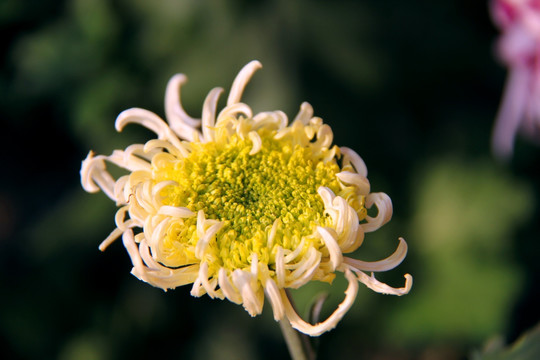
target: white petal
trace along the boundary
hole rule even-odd
[[[262,141],[259,135],[256,131],[250,131],[248,134],[249,138],[252,142],[253,144],[252,148],[249,153],[249,155],[253,155],[260,151],[262,147]]]
[[[340,248],[333,235],[326,228],[318,226],[317,230],[321,236],[329,252],[330,256],[330,261],[332,265],[332,271],[334,271],[341,263],[343,259],[342,253]]]
[[[267,247],[271,250],[273,246],[273,242],[275,238],[277,231],[277,230],[281,223],[281,221],[278,217],[274,222],[270,232],[269,237],[268,235]]]
[[[105,240],[103,240],[99,246],[99,251],[104,251],[108,246],[122,235],[124,231],[118,228],[115,228]]]
[[[343,164],[346,165],[350,163],[354,167],[358,174],[363,175],[361,176],[367,177],[368,172],[365,164],[361,157],[353,150],[347,147],[340,147],[340,150],[343,155]]]
[[[233,82],[229,95],[227,102],[227,106],[240,102],[245,87],[249,81],[256,70],[262,68],[262,64],[258,61],[254,60],[249,63],[243,67]]]
[[[243,103],[236,103],[226,107],[222,109],[217,118],[217,125],[222,121],[226,120],[230,118],[237,118],[238,114],[242,114],[246,118],[252,118],[252,112],[251,108],[247,105]]]
[[[366,198],[366,208],[370,209],[372,205],[375,205],[379,213],[374,217],[366,216],[367,223],[361,225],[365,232],[370,232],[374,231],[378,229],[385,224],[391,219],[393,211],[392,207],[392,203],[390,197],[384,193],[370,193]]]
[[[268,298],[272,308],[274,317],[276,321],[283,319],[284,313],[284,307],[283,302],[281,298],[279,290],[275,282],[271,278],[267,278],[265,285],[265,292]]]
[[[370,184],[368,180],[365,176],[355,173],[347,171],[342,171],[342,172],[335,174],[342,183],[355,186],[357,190],[357,195],[368,195],[370,191]]]
[[[301,105],[299,112],[295,118],[293,122],[298,121],[305,125],[307,125],[309,121],[313,116],[313,109],[311,105],[307,102],[303,102]]]
[[[166,215],[179,218],[187,218],[191,217],[195,215],[195,213],[191,211],[191,210],[185,207],[181,207],[169,206],[162,205],[159,209],[157,214]]]
[[[399,238],[399,243],[398,247],[393,254],[383,260],[371,262],[367,262],[359,260],[346,257],[344,258],[343,262],[358,270],[363,271],[373,271],[378,272],[390,270],[396,267],[403,261],[406,256],[408,248],[406,243],[403,238]]]
[[[130,123],[136,123],[141,125],[147,128],[157,134],[159,139],[163,139],[167,137],[168,126],[159,116],[152,112],[144,109],[138,108],[130,108],[132,109],[125,110],[119,114],[115,122],[116,131],[121,132],[126,125]]]
[[[350,308],[355,300],[358,290],[358,283],[356,278],[352,272],[347,268],[345,271],[345,276],[348,280],[349,284],[345,292],[346,296],[342,303],[338,307],[325,321],[313,325],[308,323],[301,319],[292,306],[284,289],[281,290],[281,296],[285,309],[285,314],[292,326],[294,328],[301,332],[311,336],[318,336],[325,332],[334,328]]]
[[[220,95],[224,90],[221,88],[214,88],[210,92],[206,98],[203,106],[202,119],[202,131],[203,137],[205,141],[209,142],[214,140],[214,132],[213,128],[215,123],[217,104]]]
[[[182,123],[192,127],[197,127],[201,125],[201,120],[192,118],[186,113],[181,104],[180,92],[181,86],[187,82],[187,77],[183,74],[175,74],[169,81],[167,85],[165,97],[165,109],[166,117],[172,128],[173,124]]]
[[[218,275],[218,283],[225,296],[232,302],[238,304],[242,304],[242,299],[237,289],[235,289],[233,285],[229,279],[227,272],[224,268],[220,268]]]
[[[251,316],[255,316],[261,313],[263,305],[262,301],[257,295],[257,284],[252,273],[238,269],[232,273],[232,279],[234,284],[239,290],[242,297],[244,307],[248,312]]]
[[[295,270],[291,272],[289,276],[286,276],[286,286],[293,288],[298,288],[304,285],[311,280],[315,271],[316,271],[320,264],[322,254],[318,251],[311,247],[310,247],[306,254],[302,258],[302,260],[295,265]]]
[[[202,259],[210,242],[214,237],[218,231],[222,228],[223,224],[223,223],[220,222],[209,227],[204,234],[204,235],[197,243],[195,250],[195,255],[197,258]]]
[[[394,288],[384,283],[380,282],[372,275],[371,277],[360,271],[355,271],[359,281],[365,284],[370,289],[379,293],[399,296],[407,294],[410,290],[413,283],[413,279],[411,275],[405,274],[406,281],[404,287],[400,288]],[[354,271],[354,268],[351,269]]]

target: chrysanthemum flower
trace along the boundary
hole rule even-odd
[[[261,64],[254,60],[244,67],[234,81],[225,108],[217,114],[216,107],[222,88],[213,88],[204,102],[201,120],[188,116],[180,104],[180,86],[187,80],[183,74],[175,75],[168,83],[165,99],[166,122],[150,111],[134,108],[121,112],[116,121],[116,130],[121,131],[128,122],[143,125],[157,134],[157,139],[115,151],[109,156],[89,154],[82,164],[81,179],[84,189],[89,192],[103,191],[120,207],[115,218],[117,227],[100,246],[101,251],[121,235],[133,264],[132,274],[150,284],[165,290],[192,283],[191,295],[199,297],[206,293],[212,298],[227,299],[243,306],[252,317],[261,313],[265,297],[270,302],[276,320],[288,320],[298,331],[315,336],[334,328],[351,306],[357,294],[359,281],[376,292],[399,295],[406,294],[412,285],[412,277],[407,274],[404,288],[393,288],[364,273],[384,271],[394,268],[404,259],[408,248],[402,238],[395,253],[380,262],[365,262],[342,255],[354,251],[362,244],[364,233],[376,230],[392,218],[391,199],[385,193],[371,193],[365,163],[352,149],[332,145],[333,135],[330,127],[317,117],[308,103],[304,103],[291,125],[282,111],[253,114],[251,108],[240,101],[245,85]],[[349,283],[344,300],[329,318],[315,325],[303,321],[294,310],[286,292],[287,288],[298,288],[313,280],[332,282],[337,272],[343,272]],[[128,174],[116,179],[107,171],[106,161],[127,170]],[[371,207],[378,209],[375,216],[367,215]]]
[[[498,157],[507,158],[512,155],[516,133],[520,130],[526,136],[533,140],[540,141],[540,0],[491,0],[491,7],[492,16],[495,23],[500,29],[502,33],[498,43],[497,50],[499,57],[509,68],[508,78],[505,87],[504,94],[496,120],[493,136],[493,151]]]

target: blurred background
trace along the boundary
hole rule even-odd
[[[254,58],[264,63],[248,87],[244,99],[256,111],[281,109],[293,118],[304,100],[333,128],[336,144],[353,148],[366,160],[373,191],[387,192],[394,202],[394,219],[382,229],[369,235],[354,257],[374,261],[392,253],[400,235],[407,239],[410,253],[402,265],[378,279],[402,287],[404,273],[412,273],[415,283],[410,294],[401,298],[377,294],[362,286],[353,307],[337,328],[316,340],[321,359],[465,359],[494,339],[509,343],[540,320],[539,268],[540,200],[540,148],[518,138],[514,157],[508,164],[495,161],[489,151],[491,132],[507,70],[495,59],[493,47],[498,33],[490,21],[487,1],[454,0],[434,1],[364,0],[360,1],[90,0],[0,0],[0,113],[2,140],[0,144],[0,352],[2,359],[137,359],[165,357],[169,359],[287,359],[288,352],[267,303],[263,315],[252,319],[240,306],[224,301],[190,297],[188,286],[165,293],[130,276],[131,262],[119,240],[102,253],[96,248],[114,227],[115,205],[102,193],[86,194],[80,186],[79,166],[90,149],[102,154],[148,140],[152,134],[132,125],[119,135],[113,127],[117,114],[130,107],[143,107],[164,116],[163,99],[167,80],[178,71],[186,74],[190,82],[183,88],[182,101],[189,114],[199,117],[206,92],[217,85],[227,89],[240,68]],[[346,283],[338,278],[332,287],[312,284],[293,293],[301,313],[305,315],[313,296],[323,290],[331,293],[322,314],[327,316],[342,299]]]

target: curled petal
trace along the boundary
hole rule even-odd
[[[114,201],[117,200],[114,194],[115,181],[106,169],[104,160],[106,157],[101,155],[94,157],[93,152],[90,152],[87,157],[82,163],[80,172],[81,178],[81,183],[84,189],[88,192],[96,192],[101,189],[106,195]]]
[[[195,250],[195,256],[200,259],[202,259],[207,248],[210,242],[215,236],[218,231],[222,228],[223,224],[224,223],[220,222],[218,223],[213,225],[208,228],[204,234],[205,235],[198,240]]]
[[[365,164],[362,158],[353,150],[347,147],[340,147],[340,150],[343,156],[343,165],[351,164],[356,169],[357,173],[365,177],[367,177],[368,172]]]
[[[333,201],[335,197],[335,194],[327,187],[322,186],[317,189],[318,193],[322,199],[324,204],[325,208],[331,208],[333,205]]]
[[[326,228],[318,226],[317,230],[321,236],[329,252],[330,256],[330,261],[332,265],[333,272],[341,263],[343,259],[342,253],[340,248],[335,238],[330,231]]]
[[[85,159],[82,163],[80,173],[81,179],[81,183],[85,191],[92,193],[98,192],[101,188],[97,185],[96,185],[92,178],[92,175],[96,166],[99,171],[105,170],[105,165],[100,157],[95,157],[93,152],[90,151]]]
[[[115,222],[118,228],[124,231],[128,228],[132,227],[133,220],[129,220],[125,221],[126,214],[127,214],[129,210],[129,206],[124,206],[118,210],[115,216]]]
[[[302,124],[306,125],[310,122],[309,121],[313,116],[313,109],[311,105],[307,102],[303,102],[301,105],[299,112],[296,116],[293,122],[297,121],[302,123]]]
[[[363,228],[360,227],[357,213],[347,202],[344,198],[338,196],[334,198],[333,202],[334,208],[338,213],[337,220],[335,220],[336,230],[338,236],[337,241],[342,252],[350,252],[359,247],[363,239]]]
[[[117,118],[115,123],[115,127],[118,132],[121,132],[126,125],[130,123],[136,123],[141,125],[152,131],[158,135],[158,138],[163,139],[167,137],[167,132],[169,131],[169,127],[167,125],[159,116],[152,112],[144,109],[138,108],[131,108],[120,113]]]
[[[242,298],[237,289],[233,285],[229,279],[226,269],[220,268],[218,275],[218,283],[225,296],[232,302],[238,304],[242,304]]]
[[[141,280],[164,290],[170,289],[194,282],[198,275],[199,265],[188,266],[178,269],[172,269],[161,266],[155,261],[151,263],[151,267],[147,266],[142,260],[141,253],[146,253],[145,258],[152,260],[148,253],[148,247],[143,239],[140,244],[141,249],[140,252],[134,239],[132,230],[127,230],[123,236],[123,242],[133,264],[132,274]]]
[[[232,278],[234,285],[238,288],[243,300],[243,305],[246,310],[251,316],[255,316],[261,313],[263,306],[263,302],[261,297],[257,295],[257,283],[253,274],[249,272],[238,269],[232,273]]]
[[[179,148],[173,145],[169,142],[165,140],[153,139],[145,144],[143,149],[145,153],[151,152],[158,148],[165,149],[168,153],[173,155],[179,158],[187,157],[189,155],[189,151],[183,146]]]
[[[323,124],[319,129],[317,133],[317,140],[315,146],[319,148],[329,148],[332,143],[333,139],[333,134],[331,128],[327,124]]]
[[[244,66],[236,77],[232,85],[227,102],[227,106],[234,104],[239,103],[246,85],[249,81],[254,73],[259,69],[262,68],[262,64],[258,61],[254,60]]]
[[[280,111],[275,111],[271,112],[263,112],[256,114],[253,118],[254,125],[254,129],[257,129],[269,127],[271,125],[275,125],[278,131],[279,130],[286,127],[288,122],[287,116],[284,112]]]
[[[256,131],[252,131],[248,133],[249,138],[252,142],[253,144],[252,148],[249,153],[249,155],[253,155],[260,151],[262,147],[262,141],[259,135]]]
[[[178,185],[178,183],[174,181],[170,180],[165,180],[167,181],[162,181],[153,186],[152,191],[152,198],[154,206],[154,207],[159,208],[163,205],[161,193],[166,187],[170,186],[174,186]],[[159,209],[158,212],[159,214]]]
[[[316,250],[312,247],[310,247],[305,256],[303,256],[301,261],[294,265],[295,269],[288,277],[287,287],[294,288],[298,288],[310,281],[314,273],[320,265],[322,254]]]
[[[223,88],[214,88],[208,95],[205,101],[203,106],[202,119],[202,131],[203,137],[207,142],[215,140],[214,137],[214,132],[213,128],[215,124],[216,111],[217,107],[217,103],[219,99],[220,94],[223,92]]]
[[[294,251],[290,252],[286,255],[284,259],[285,263],[289,263],[291,262],[298,257],[298,256],[304,248],[305,244],[305,238],[302,238],[302,239],[299,244],[295,249]]]
[[[199,271],[198,281],[202,286],[208,295],[212,298],[223,298],[220,291],[215,291],[217,284],[217,279],[213,279],[212,281],[209,281],[208,274],[208,264],[206,261],[201,263]],[[196,288],[194,283],[192,291],[192,295],[197,296],[201,296],[200,287]]]
[[[390,198],[387,194],[383,193],[370,193],[366,198],[366,208],[371,208],[371,206],[375,205],[379,213],[374,217],[366,216],[367,223],[361,225],[365,232],[370,232],[374,231],[378,229],[385,224],[391,219],[393,211],[392,207],[392,203]]]
[[[394,253],[388,257],[382,260],[373,262],[367,262],[346,257],[344,258],[343,262],[351,267],[361,271],[380,272],[390,270],[396,267],[403,261],[406,256],[407,252],[407,244],[403,238],[399,238],[399,243],[398,247]]]
[[[115,228],[106,239],[102,241],[98,248],[99,248],[100,251],[104,251],[108,246],[122,235],[124,231],[118,228]]]
[[[221,121],[225,121],[229,118],[236,118],[238,114],[242,114],[246,118],[252,118],[252,112],[251,108],[247,105],[243,103],[236,103],[226,107],[219,113],[217,123],[220,123]]]
[[[356,278],[352,272],[348,269],[345,269],[345,276],[349,283],[349,284],[345,292],[346,296],[342,303],[338,307],[325,321],[313,325],[308,323],[301,319],[292,306],[284,289],[281,290],[281,296],[285,310],[285,314],[292,326],[299,331],[311,336],[318,336],[325,332],[334,328],[350,308],[355,300],[358,290],[358,283]]]
[[[356,188],[359,195],[368,195],[370,190],[370,184],[368,180],[365,176],[355,173],[347,171],[343,171],[336,174],[336,175],[341,182],[347,184],[352,185]]]
[[[401,296],[407,294],[410,290],[412,286],[413,282],[413,277],[409,274],[405,274],[406,281],[404,287],[400,288],[394,288],[384,283],[380,282],[375,278],[373,274],[369,276],[364,273],[360,271],[356,271],[354,268],[350,268],[355,272],[357,276],[359,281],[363,283],[369,288],[374,291],[379,293],[393,295]]]
[[[201,120],[192,118],[186,113],[181,104],[180,92],[181,86],[187,82],[187,77],[183,74],[175,74],[169,81],[167,85],[165,99],[165,110],[167,119],[172,128],[173,126],[179,123],[185,124],[191,127],[196,127],[200,126]]]
[[[147,161],[138,157],[132,155],[120,150],[114,150],[112,154],[108,158],[108,160],[118,166],[131,171],[150,171],[151,169],[150,163]]]

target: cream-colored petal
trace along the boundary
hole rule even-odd
[[[223,91],[223,88],[213,88],[210,92],[206,98],[203,106],[202,117],[202,131],[203,137],[206,142],[215,141],[213,126],[215,125],[217,104],[220,96]]]
[[[253,155],[260,151],[262,147],[262,141],[259,135],[256,131],[250,131],[248,134],[249,138],[252,142],[253,144],[252,148],[249,153],[249,155]]]
[[[305,256],[303,256],[301,261],[296,264],[294,270],[287,276],[286,274],[286,286],[292,288],[298,288],[304,285],[312,279],[313,275],[318,268],[320,264],[322,256],[320,252],[316,250],[312,247],[310,247]]]
[[[313,116],[313,109],[311,105],[307,102],[303,102],[301,105],[299,112],[296,116],[293,122],[298,121],[303,124],[306,125],[310,122],[309,121]]]
[[[188,218],[196,215],[191,210],[185,207],[166,206],[164,205],[159,208],[158,213],[158,214],[162,215],[166,215],[179,218]]]
[[[234,286],[231,282],[227,273],[227,270],[221,267],[218,274],[218,283],[225,296],[232,302],[238,304],[242,304],[242,298],[238,290]]]
[[[370,191],[370,185],[369,181],[365,176],[355,173],[347,171],[343,171],[335,175],[341,182],[345,184],[354,186],[357,190],[357,195],[368,195]]]
[[[393,254],[384,259],[379,261],[369,262],[353,259],[345,256],[343,262],[348,265],[360,271],[371,271],[378,272],[387,271],[392,269],[399,265],[405,258],[407,253],[407,244],[403,238],[399,238],[399,243],[398,247]]]
[[[318,336],[334,328],[350,308],[355,300],[358,290],[358,283],[356,278],[352,272],[348,269],[345,269],[345,275],[349,283],[349,284],[345,292],[345,298],[335,311],[324,321],[313,325],[302,320],[292,306],[284,289],[281,290],[281,296],[285,310],[285,314],[294,329],[311,336]]]
[[[81,178],[81,183],[84,189],[88,192],[97,192],[101,189],[110,199],[116,202],[117,200],[114,193],[115,181],[106,169],[105,162],[106,157],[101,155],[95,156],[90,152],[87,157],[82,163],[80,172]]]
[[[118,228],[115,228],[106,239],[102,241],[98,247],[100,251],[104,251],[108,246],[122,235],[124,231]]]
[[[326,228],[318,226],[317,230],[321,236],[329,252],[330,256],[330,261],[332,265],[332,272],[342,263],[343,257],[341,250],[335,238],[330,231]]]
[[[277,284],[279,288],[284,288],[285,286],[285,270],[284,251],[282,247],[281,246],[277,246],[277,248],[275,258],[276,276]]]
[[[284,316],[284,307],[283,302],[280,295],[280,292],[274,280],[268,278],[265,283],[265,292],[270,303],[273,311],[274,319],[278,321],[282,320]]]
[[[183,74],[175,74],[169,81],[167,85],[165,97],[165,111],[168,122],[173,128],[179,123],[187,125],[194,128],[201,125],[201,120],[193,118],[186,113],[181,104],[181,86],[187,82],[187,77]]]
[[[249,63],[243,67],[236,77],[231,87],[227,102],[227,106],[241,102],[240,101],[245,87],[253,75],[258,69],[262,68],[262,64],[258,61],[254,60]]]
[[[169,127],[159,116],[152,112],[144,109],[138,108],[132,108],[127,110],[122,111],[118,116],[115,122],[115,127],[118,132],[121,132],[126,125],[130,123],[136,123],[143,126],[152,131],[161,139],[166,138]]]
[[[276,236],[278,228],[281,224],[281,222],[280,218],[277,218],[274,222],[272,226],[271,230],[268,237],[267,246],[270,249],[272,249],[274,240]]]
[[[208,246],[210,242],[215,236],[218,231],[223,227],[223,223],[221,222],[220,222],[209,227],[205,232],[203,236],[198,241],[195,250],[195,256],[200,259],[203,259],[205,253]]]
[[[256,316],[262,312],[263,305],[262,301],[258,295],[257,297],[257,290],[256,286],[257,284],[252,273],[238,269],[232,273],[232,279],[234,284],[239,291],[242,297],[244,307],[248,313],[252,316]]]
[[[159,148],[165,149],[169,153],[178,158],[183,158],[188,156],[189,152],[184,146],[178,147],[174,146],[169,142],[165,140],[156,139],[152,139],[147,142],[144,146],[143,151],[146,153],[152,152]]]
[[[333,139],[333,133],[331,129],[327,124],[323,124],[319,129],[317,132],[317,140],[315,143],[315,148],[328,148],[331,146]]]
[[[363,175],[361,176],[367,177],[368,173],[365,163],[361,157],[353,150],[347,147],[340,147],[340,150],[343,156],[343,164],[344,166],[350,163],[354,167],[358,174]]]
[[[366,208],[371,208],[374,204],[378,210],[378,214],[374,217],[367,216],[366,219],[367,223],[361,225],[363,226],[365,232],[370,232],[374,231],[378,229],[385,224],[391,219],[393,211],[391,199],[387,194],[378,192],[380,193],[373,193],[369,194],[366,198]]]
[[[251,108],[247,105],[243,103],[235,103],[224,108],[219,114],[217,118],[216,124],[219,124],[224,121],[229,121],[228,119],[232,118],[236,119],[240,115],[248,119],[252,117],[252,112]]]
[[[380,282],[375,278],[373,274],[369,276],[364,273],[360,271],[355,271],[355,268],[350,268],[355,272],[357,276],[359,281],[365,284],[370,289],[379,293],[399,296],[407,294],[410,290],[412,286],[413,282],[413,277],[409,274],[405,274],[406,281],[404,287],[400,288],[394,288],[384,283]]]

